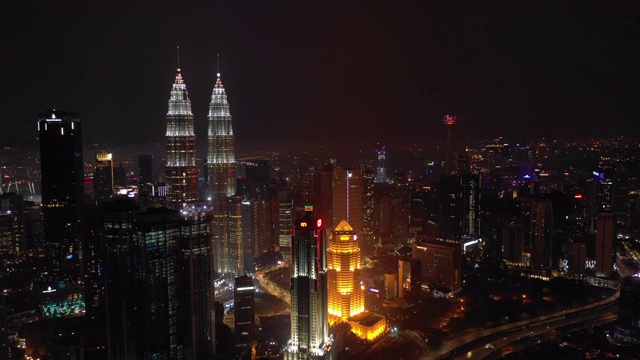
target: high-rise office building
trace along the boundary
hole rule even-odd
[[[153,157],[154,156],[150,155],[143,154],[138,156],[138,184],[150,184],[154,183],[153,172]]]
[[[218,71],[211,98],[208,117],[208,144],[207,167],[209,187],[209,195],[213,207],[214,217],[213,224],[214,228],[215,264],[217,272],[222,273],[233,272],[234,267],[229,262],[228,256],[229,250],[226,246],[228,235],[227,220],[228,212],[227,207],[228,203],[227,197],[235,195],[235,173],[236,167],[234,137],[232,126],[232,119],[226,93],[220,78],[220,74]]]
[[[422,280],[422,276],[421,259],[416,257],[402,258],[398,260],[398,298],[403,298],[410,302],[412,302],[418,299],[421,290]]]
[[[245,228],[245,223],[250,221],[250,218],[245,218],[243,208],[243,198],[239,196],[231,196],[227,198],[228,203],[227,207],[228,211],[227,222],[227,241],[223,246],[227,251],[226,255],[227,265],[228,263],[226,272],[234,277],[244,274],[245,258],[245,249],[244,242]]]
[[[625,329],[635,332],[635,342],[638,342],[637,334],[640,333],[640,308],[638,304],[640,301],[640,277],[636,276],[628,276],[621,279],[620,296],[620,303],[618,323]]]
[[[613,258],[614,260],[613,250],[614,224],[612,212],[600,212],[597,217],[596,232],[596,247],[595,252],[596,258],[595,271],[597,276],[609,276],[613,271]]]
[[[328,328],[327,268],[327,244],[323,220],[312,215],[313,208],[309,205],[305,210],[305,215],[295,221],[295,225],[291,232],[291,339],[285,350],[285,359],[289,360],[308,359],[332,359],[332,338],[329,337]]]
[[[328,302],[329,319],[332,323],[345,321],[349,317],[356,315],[364,311],[364,291],[360,286],[360,275],[361,257],[357,234],[347,221],[342,220],[334,230],[329,243],[327,254]]]
[[[383,145],[380,149],[376,150],[377,154],[377,158],[378,164],[376,170],[375,183],[387,183],[386,164],[385,166],[386,158],[386,145]]]
[[[113,195],[115,187],[114,186],[113,159],[112,154],[105,151],[101,151],[95,154],[96,162],[93,178],[93,191],[94,201],[98,204],[108,200]]]
[[[358,235],[362,231],[363,211],[362,177],[362,173],[360,169],[333,169],[333,220],[332,224],[338,224],[345,219]]]
[[[13,192],[0,195],[0,254],[17,256],[24,252],[28,251],[26,235],[27,235],[27,223],[25,215],[26,206],[22,196]]]
[[[80,117],[77,113],[53,110],[40,114],[38,122],[42,183],[42,204],[44,221],[45,249],[50,279],[57,281],[68,279],[73,280],[82,275],[80,258],[82,258],[80,221],[83,203],[83,157],[81,124]]]
[[[178,64],[176,77],[172,88],[168,105],[166,138],[166,157],[165,180],[167,184],[167,205],[174,208],[182,207],[184,203],[198,200],[198,170],[196,166],[196,150],[195,146],[196,138],[194,133],[193,116],[186,86],[181,75],[181,70]]]
[[[445,175],[450,175],[454,172],[453,155],[451,152],[452,144],[452,136],[453,128],[457,124],[458,118],[454,115],[444,115],[443,123],[447,129],[446,147],[445,168]]]
[[[524,234],[522,224],[516,221],[513,221],[506,225],[503,232],[503,245],[502,249],[503,255],[503,259],[511,264],[529,266],[523,262],[523,253],[525,252],[524,241]]]
[[[234,312],[235,332],[238,343],[243,344],[250,344],[254,340],[256,335],[255,314],[255,288],[252,277],[246,276],[242,276],[235,279],[234,300]]]
[[[363,203],[363,219],[360,246],[364,256],[369,256],[373,255],[375,246],[374,227],[375,227],[374,186],[375,173],[373,169],[369,167],[369,168],[362,167],[362,181]]]
[[[570,240],[569,244],[570,248],[569,249],[568,270],[570,274],[575,275],[586,275],[586,243],[582,241],[578,240]]]
[[[287,261],[291,258],[291,234],[290,232],[293,225],[293,198],[290,190],[285,188],[281,189],[278,189],[276,200],[277,212],[277,218],[276,222],[277,226],[278,245],[284,260]]]
[[[333,164],[330,163],[325,166],[314,170],[312,177],[312,202],[314,205],[314,213],[321,218],[326,220],[326,226],[331,229],[333,222]]]
[[[151,209],[141,212],[138,204],[129,199],[119,199],[104,204],[99,214],[102,224],[102,241],[105,245],[105,273],[109,358],[132,359],[153,359],[210,358],[215,352],[215,323],[212,255],[211,248],[211,213],[203,212],[185,215],[169,209]]]
[[[178,297],[180,305],[178,309],[180,341],[184,346],[186,358],[201,359],[209,359],[216,351],[215,333],[214,280],[213,253],[211,247],[211,241],[212,237],[211,228],[213,218],[211,211],[195,211],[182,216],[179,221],[180,229],[180,235],[178,243],[181,255],[178,256],[179,274],[181,281],[176,285],[181,296]]]
[[[550,269],[552,265],[552,246],[553,224],[553,209],[551,200],[538,198],[520,198],[521,216],[523,227],[526,253],[530,254],[530,266],[535,268],[544,269]]]
[[[462,209],[462,233],[468,235],[480,235],[480,214],[481,178],[480,174],[475,174],[468,173],[460,175],[460,181]]]
[[[459,241],[448,241],[436,240],[434,241],[423,241],[413,244],[412,257],[421,260],[422,274],[422,283],[432,287],[434,284],[436,288],[440,287],[448,289],[454,293],[461,289],[462,285],[461,265],[462,257],[462,250]]]

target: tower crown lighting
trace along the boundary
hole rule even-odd
[[[452,126],[456,125],[458,120],[456,115],[445,115],[443,121],[444,125],[448,126]]]

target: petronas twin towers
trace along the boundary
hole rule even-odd
[[[236,273],[238,269],[231,269],[228,255],[228,197],[235,195],[235,150],[232,120],[225,90],[218,71],[209,106],[208,121],[208,149],[206,167],[208,182],[207,196],[213,211],[213,238],[216,272],[221,273]],[[196,137],[194,131],[194,120],[186,86],[182,77],[180,66],[178,65],[176,77],[172,88],[168,106],[166,136],[166,164],[165,177],[167,188],[166,197],[168,206],[177,209],[183,209],[190,203],[198,201],[198,169],[196,165]]]

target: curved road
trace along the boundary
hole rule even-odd
[[[530,319],[520,321],[515,323],[503,325],[498,327],[487,329],[480,329],[455,335],[445,341],[440,349],[422,357],[421,360],[432,360],[441,359],[450,355],[460,347],[478,340],[526,326],[534,326],[548,323],[559,320],[563,320],[568,315],[573,315],[581,313],[585,313],[598,308],[610,305],[619,299],[620,293],[616,292],[614,295],[604,300],[591,304]]]

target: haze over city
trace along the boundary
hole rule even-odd
[[[163,140],[166,97],[176,64],[175,47],[181,47],[181,65],[193,104],[197,138],[205,139],[207,105],[216,72],[216,55],[220,53],[220,68],[234,114],[236,137],[241,149],[257,142],[284,139],[316,139],[346,132],[356,139],[383,142],[405,139],[433,141],[442,138],[441,114],[456,113],[461,120],[458,129],[459,140],[502,135],[516,138],[639,135],[637,99],[640,95],[636,65],[640,60],[638,18],[640,6],[633,1],[501,1],[494,2],[368,1],[318,1],[122,2],[88,3],[76,1],[29,2],[7,1],[0,5],[4,55],[0,60],[4,72],[2,94],[5,114],[0,121],[3,143],[18,144],[34,136],[36,114],[46,108],[74,109],[83,115],[86,144],[97,143],[119,144],[157,142]]]

